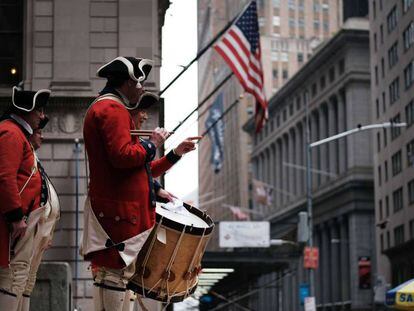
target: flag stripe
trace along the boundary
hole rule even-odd
[[[263,71],[261,62],[260,39],[257,14],[256,2],[252,1],[246,9],[237,20],[221,38],[214,47],[232,70],[238,79],[245,91],[252,94],[256,99],[256,112],[255,116],[256,128],[256,132],[259,132],[267,118],[267,103],[264,92],[264,88]]]

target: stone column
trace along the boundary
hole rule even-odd
[[[322,284],[323,282],[322,301],[323,303],[327,303],[331,302],[331,282],[330,259],[330,238],[329,227],[325,223],[322,227],[322,230],[320,254],[321,261],[319,267],[322,271]]]
[[[350,258],[349,244],[348,220],[346,216],[339,218],[339,222],[340,246],[340,268],[341,290],[341,300],[344,301],[350,300],[350,271],[349,267],[350,263],[349,256]]]
[[[300,123],[302,123],[303,135],[302,154],[301,152],[302,158],[302,162],[304,167],[306,167],[307,163],[306,161],[307,157],[307,128],[306,119],[305,119]],[[307,178],[306,174],[306,170],[303,170],[301,174],[302,188],[304,192],[305,196],[306,194],[307,189],[306,182]]]
[[[348,123],[347,118],[348,117],[346,103],[342,92],[339,92],[336,97],[337,97],[338,113],[338,119],[339,133],[353,128],[358,124],[353,125]],[[347,147],[347,138],[343,139],[339,139],[338,142],[339,155],[338,160],[339,171],[342,175],[347,169],[347,160],[348,156]],[[367,145],[371,145],[370,143]]]
[[[275,191],[276,193],[278,209],[283,205],[283,195],[281,191],[283,187],[283,180],[282,178],[283,174],[283,169],[282,164],[283,160],[283,156],[282,139],[278,139],[276,145],[277,162],[276,166],[277,168],[276,173],[277,171],[276,187]]]
[[[319,130],[319,116],[317,112],[316,111],[311,113],[311,117],[310,121],[311,125],[311,143],[317,141],[319,136],[318,134]],[[318,163],[319,165],[319,148],[313,148],[312,151],[312,170],[319,169]],[[312,173],[312,190],[317,189],[318,187],[318,175],[313,172]]]
[[[286,204],[289,200],[289,191],[290,193],[289,184],[289,178],[290,180],[289,172],[288,168],[284,163],[288,162],[289,146],[289,139],[287,134],[286,133],[283,137],[283,155],[284,153],[282,165],[283,169],[283,186],[281,190],[283,191],[283,196],[282,194],[283,200],[283,204]]]
[[[337,107],[336,101],[332,98],[331,97],[328,107],[329,131],[328,129],[329,136],[332,136],[338,133]],[[337,147],[337,141],[333,141],[328,143],[329,153],[329,169],[330,173],[338,174],[338,167],[337,156],[338,152]]]
[[[339,243],[340,243],[338,231],[338,224],[335,220],[330,223],[330,238],[331,254],[330,258],[331,276],[331,302],[335,303],[339,301],[339,287],[341,286],[340,277],[340,266],[338,265],[339,261]]]
[[[295,157],[295,164],[299,167],[294,169],[295,176],[295,180],[296,196],[299,197],[303,195],[303,191],[301,187],[302,186],[301,175],[302,169],[298,168],[304,165],[301,162],[301,156],[303,141],[302,133],[300,124],[299,123],[296,127],[296,143],[294,159]]]
[[[276,146],[274,142],[271,146],[271,164],[270,168],[271,172],[271,184],[273,188],[272,197],[272,207],[273,209],[276,205],[276,193],[275,188],[276,190],[277,171],[277,163],[276,150]]]
[[[327,113],[327,109],[326,104],[323,104],[319,110],[319,132],[320,134],[319,139],[323,139],[327,137],[328,137]],[[328,147],[327,143],[315,148],[319,148],[320,159],[319,160],[320,170],[324,172],[328,172],[328,154],[327,149],[328,151]],[[320,180],[320,184],[324,184],[327,180],[327,175],[322,174],[318,174],[319,178],[317,179]]]
[[[295,164],[296,142],[297,137],[294,128],[289,131],[290,144],[289,142],[289,154],[288,161],[286,161],[290,164]],[[289,166],[288,168],[289,176],[289,188],[292,195],[289,196],[289,201],[292,201],[296,195],[297,192],[296,187],[296,171],[297,169]]]

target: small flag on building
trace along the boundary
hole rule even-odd
[[[271,206],[273,202],[272,198],[273,194],[273,187],[259,180],[253,178],[252,180],[253,188],[253,197],[255,202],[261,205],[270,207]]]
[[[245,91],[253,95],[256,100],[255,122],[256,128],[256,132],[260,131],[268,117],[268,106],[264,92],[264,86],[263,71],[261,61],[261,55],[260,40],[256,2],[252,1],[246,9],[229,29],[222,37],[214,47],[230,67],[243,87]]]
[[[249,214],[243,211],[238,207],[233,206],[229,206],[230,210],[237,220],[250,220],[250,218]]]
[[[206,119],[205,126],[207,130],[213,123],[217,121],[217,122],[208,132],[211,142],[211,163],[213,167],[215,173],[217,173],[221,170],[224,157],[224,153],[223,149],[224,145],[224,123],[222,119],[218,121],[217,120],[222,116],[223,112],[223,93],[220,93],[217,97],[212,105],[211,105],[208,118]]]

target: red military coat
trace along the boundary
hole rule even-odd
[[[8,223],[19,220],[25,215],[39,207],[41,194],[41,178],[40,173],[36,170],[32,176],[21,194],[19,193],[31,174],[35,163],[35,159],[33,150],[27,138],[23,129],[13,119],[0,122],[0,225],[0,267],[7,267],[9,263],[9,238],[10,232]]]
[[[84,137],[86,150],[88,155],[90,174],[89,195],[92,209],[99,222],[114,243],[119,243],[151,228],[155,221],[155,210],[150,201],[150,192],[149,177],[145,167],[146,163],[150,165],[153,177],[158,177],[174,164],[167,156],[151,162],[155,153],[155,148],[153,144],[149,148],[142,145],[137,137],[130,134],[130,130],[135,128],[133,121],[127,109],[120,103],[111,99],[102,99],[91,106],[86,114],[84,122]],[[85,259],[91,260],[93,265],[102,266],[116,269],[125,268],[125,264],[114,247],[86,254]]]

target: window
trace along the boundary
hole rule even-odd
[[[402,0],[403,6],[403,13],[406,13],[411,6],[414,2],[414,0]]]
[[[414,125],[414,100],[412,100],[406,105],[405,109],[406,119],[407,127],[410,127],[413,123]]]
[[[299,0],[299,4],[298,5],[299,11],[304,11],[304,0]]]
[[[383,30],[383,26],[381,23],[380,28],[380,43],[383,44],[384,42],[384,37],[383,32],[384,34]]]
[[[335,68],[333,67],[332,66],[329,70],[329,81],[332,82],[335,80]]]
[[[304,61],[304,57],[303,53],[298,53],[297,55],[297,59],[299,63],[302,63]]]
[[[294,10],[295,10],[296,6],[295,5],[295,0],[289,0],[288,3],[288,5],[289,9]]]
[[[287,111],[285,108],[283,111],[283,122],[285,122],[287,118]]]
[[[379,67],[375,66],[375,85],[378,85],[378,68]]]
[[[398,17],[397,6],[395,5],[391,10],[387,17],[387,25],[388,33],[392,32],[394,30],[396,26],[398,21]]]
[[[300,28],[304,28],[305,25],[304,20],[303,18],[299,18],[298,23],[298,27]]]
[[[398,63],[398,41],[396,41],[390,48],[388,51],[388,54],[389,68],[391,68]]]
[[[376,4],[375,0],[372,1],[373,9],[373,18],[375,21],[376,17]]]
[[[383,109],[384,114],[386,110],[386,97],[385,92],[382,92],[382,97]]]
[[[23,60],[23,5],[24,1],[20,0],[9,0],[5,1],[0,1],[0,42],[2,42],[0,52],[0,85],[8,88],[10,86],[15,85],[22,80]]]
[[[399,245],[404,243],[404,225],[400,225],[394,229],[394,240],[395,246]]]
[[[384,251],[384,237],[382,233],[380,236],[380,243],[381,251]]]
[[[414,239],[414,219],[409,222],[409,223],[410,239]]]
[[[272,51],[271,54],[271,60],[274,61],[278,61],[279,59],[279,53],[276,51]]]
[[[300,96],[297,96],[296,99],[296,108],[298,111],[301,107],[301,100]]]
[[[389,199],[388,194],[385,198],[385,207],[386,217],[388,218],[390,214],[389,203]]]
[[[279,113],[276,117],[276,127],[279,127],[280,125],[280,117]]]
[[[312,92],[312,97],[315,97],[317,93],[317,84],[315,83],[313,83],[311,88]]]
[[[325,87],[326,83],[325,76],[322,76],[320,79],[320,87],[322,91]]]
[[[272,1],[273,7],[277,8],[280,7],[280,0],[274,0]]]
[[[397,77],[389,86],[389,93],[390,105],[394,104],[399,98],[400,97],[399,88],[399,77]]]
[[[377,35],[375,32],[373,36],[374,47],[374,51],[377,52]]]
[[[382,204],[382,200],[379,200],[379,206],[378,204],[379,214],[378,212],[379,216],[379,220],[382,220],[383,218],[383,213]]]
[[[405,67],[404,72],[404,81],[406,91],[408,89],[409,89],[414,82],[414,60],[413,60]]]
[[[408,192],[408,202],[409,204],[413,204],[414,202],[414,179],[410,181],[407,186]]]
[[[377,132],[377,152],[380,152],[381,148],[381,141],[380,132]]]
[[[383,130],[384,143],[384,147],[388,146],[387,145],[387,131],[385,127]]]
[[[403,209],[403,190],[404,189],[400,188],[393,192],[393,208],[394,214],[402,209]]]
[[[295,28],[296,24],[294,19],[293,18],[289,18],[289,27],[291,28]]]
[[[410,167],[414,165],[414,139],[408,143],[406,147],[407,155],[407,166]]]
[[[384,167],[385,179],[386,183],[388,180],[388,162],[387,159],[384,163]]]
[[[401,128],[399,127],[391,127],[391,140],[393,140],[400,136],[401,132]],[[392,123],[400,123],[400,114],[397,114],[397,115],[389,121]]]
[[[282,72],[282,77],[283,79],[287,79],[288,77],[288,72],[285,68]]]
[[[408,50],[414,43],[414,22],[412,21],[409,25],[403,32],[403,39],[404,51]]]
[[[379,101],[380,100],[376,99],[376,117],[378,120],[380,112],[378,111],[380,111],[379,106]]]
[[[319,20],[314,20],[313,22],[314,30],[319,30],[320,26],[320,24]]]
[[[318,3],[314,1],[313,6],[313,11],[315,12],[319,12],[321,8],[319,3]]]
[[[385,76],[385,65],[384,58],[381,58],[381,77],[384,78]]]
[[[382,172],[380,164],[378,167],[378,186],[381,186],[382,182]]]
[[[390,233],[391,232],[387,231],[387,248],[390,248],[391,246],[390,237]]]
[[[402,171],[402,161],[401,150],[397,152],[392,156],[392,172],[393,176],[397,175],[398,174]]]
[[[339,75],[342,75],[345,71],[345,60],[343,59],[342,58],[339,62]]]
[[[288,62],[289,58],[288,57],[288,53],[284,52],[283,51],[280,55],[280,60],[283,62]]]
[[[292,116],[294,112],[294,108],[293,101],[289,106],[289,115]]]
[[[277,69],[273,69],[272,71],[272,75],[274,79],[277,79],[278,77],[278,70]]]
[[[324,32],[329,32],[329,25],[328,21],[323,21],[323,28]]]
[[[273,16],[273,25],[276,26],[280,26],[280,17],[278,16]]]

